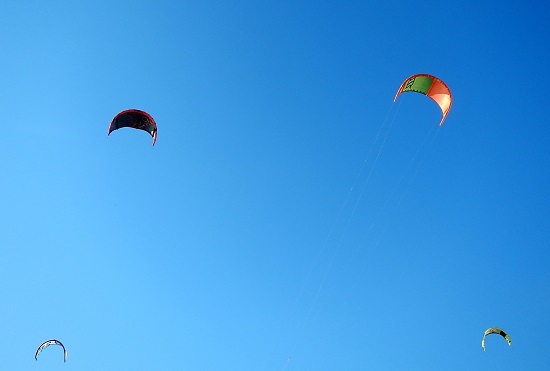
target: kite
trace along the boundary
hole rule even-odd
[[[135,109],[130,109],[121,112],[114,117],[109,127],[108,136],[113,131],[123,127],[129,127],[146,131],[152,136],[153,140],[153,147],[157,138],[157,127],[155,122],[153,118],[147,113],[143,111]]]
[[[411,91],[420,93],[426,95],[435,101],[441,109],[443,116],[439,125],[441,126],[451,108],[452,100],[452,95],[447,85],[440,79],[434,76],[426,74],[417,74],[410,77],[403,82],[394,98],[394,103],[401,93]]]
[[[35,354],[35,360],[37,360],[37,358],[40,352],[45,348],[50,345],[54,345],[52,344],[58,345],[62,347],[64,352],[64,362],[66,362],[67,356],[67,352],[64,346],[60,341],[53,339],[51,340],[46,341],[39,346]]]
[[[484,351],[485,351],[485,337],[490,334],[498,334],[502,336],[507,341],[509,346],[512,344],[512,340],[506,332],[499,328],[490,328],[485,331],[485,332],[482,339],[481,345]]]

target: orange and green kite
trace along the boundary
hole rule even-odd
[[[394,99],[394,103],[399,95],[404,92],[417,92],[426,95],[435,101],[441,109],[443,116],[439,125],[441,126],[451,108],[452,100],[452,95],[447,85],[441,80],[434,76],[426,74],[416,74],[405,80],[400,87]]]

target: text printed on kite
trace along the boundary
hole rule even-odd
[[[452,103],[452,95],[450,90],[446,84],[443,81],[436,77],[428,74],[416,74],[408,78],[402,83],[395,96],[394,101],[395,102],[400,94],[404,92],[415,92],[423,94],[429,97],[439,105],[443,115],[439,125],[441,126],[449,113]]]
[[[111,132],[120,128],[127,127],[143,130],[147,132],[152,136],[153,140],[152,144],[154,147],[157,137],[157,126],[154,119],[146,112],[140,110],[134,109],[130,109],[121,112],[114,117],[109,127],[108,132],[109,136]]]
[[[512,341],[509,335],[503,330],[499,328],[493,327],[495,328],[490,328],[486,330],[483,336],[481,344],[483,350],[485,351],[485,339],[487,335],[493,334],[497,334],[501,336],[507,341],[509,346],[511,346],[512,342]]]
[[[67,358],[67,352],[63,344],[59,341],[55,339],[51,339],[44,342],[40,345],[36,351],[35,355],[35,359],[36,361],[38,356],[42,351],[43,349],[51,345],[57,345],[62,347],[63,351],[64,362],[66,362]]]

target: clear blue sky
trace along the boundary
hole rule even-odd
[[[404,1],[35,1],[5,0],[0,6],[0,104],[5,131],[0,152],[0,190],[4,196],[0,216],[1,370],[16,370],[541,370],[549,367],[550,279],[549,116],[548,112],[549,10],[546,2]],[[393,104],[393,96],[404,79],[415,73],[432,73],[446,82],[453,92],[453,106],[442,128],[437,127],[442,113],[433,101],[419,94],[405,93]],[[148,133],[125,128],[106,136],[109,123],[117,113],[130,107],[148,111],[158,123],[158,141],[153,149]],[[513,339],[511,348],[498,336],[487,337],[487,352],[479,346],[484,330],[493,326],[505,328]],[[33,353],[40,343],[55,337],[69,350],[66,364],[56,346],[46,348],[35,362]]]

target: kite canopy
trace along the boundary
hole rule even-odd
[[[507,341],[509,346],[511,346],[512,342],[512,341],[508,334],[503,330],[499,328],[490,328],[485,331],[485,332],[483,336],[481,345],[484,351],[485,351],[485,337],[490,334],[498,334],[502,336]]]
[[[153,118],[147,113],[143,111],[135,109],[130,109],[121,112],[114,117],[109,127],[108,136],[113,131],[123,127],[129,127],[146,131],[153,137],[153,141],[152,145],[154,146],[157,136],[157,127],[155,122]]]
[[[438,78],[434,76],[426,74],[416,74],[405,80],[400,87],[394,99],[394,103],[401,93],[411,91],[420,93],[426,95],[435,101],[441,109],[443,116],[439,125],[442,125],[451,107],[452,101],[452,95],[450,90],[444,82]]]
[[[37,360],[37,358],[40,352],[45,348],[50,345],[54,345],[53,344],[61,346],[63,348],[64,356],[64,362],[66,362],[67,356],[67,352],[64,346],[60,341],[53,339],[52,340],[48,340],[41,344],[38,348],[35,354],[35,360]]]

